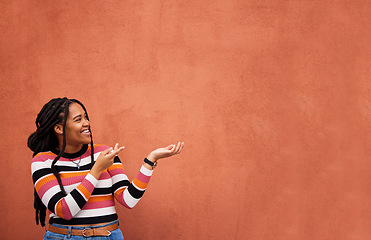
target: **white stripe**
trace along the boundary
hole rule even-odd
[[[98,179],[95,178],[92,174],[88,173],[86,177],[87,181],[88,179],[89,181],[92,185],[96,186],[97,182],[98,184]]]
[[[99,180],[97,184],[96,183],[96,187],[100,188],[104,188],[111,187],[112,185],[112,181],[110,178],[108,179]]]
[[[95,151],[94,154],[94,161],[96,161],[96,160],[102,151],[98,152]],[[104,150],[103,149],[103,151],[104,151]]]
[[[141,169],[140,170],[141,173],[147,176],[152,176],[153,170],[150,170],[146,168],[142,165]]]
[[[72,216],[75,216],[80,210],[80,209],[77,203],[73,197],[71,196],[73,195],[67,195],[65,198],[66,203],[68,206]]]
[[[44,160],[41,160],[41,159],[37,161],[33,161],[32,164],[37,164],[37,163],[41,164],[45,164],[44,168],[45,167],[51,168],[49,167],[51,166],[53,159],[54,161],[55,156],[49,156],[47,157],[51,157]]]
[[[131,208],[132,208],[137,204],[140,199],[141,198],[137,199],[133,198],[126,189],[124,192],[123,197],[125,203]]]
[[[113,206],[109,207],[96,209],[92,209],[82,210],[77,214],[76,213],[75,218],[88,217],[96,217],[108,215],[116,213],[115,207]]]
[[[76,167],[78,163],[80,166],[84,166],[87,165],[91,163],[91,159],[89,155],[88,157],[83,158],[82,157],[80,162],[80,158],[70,159],[63,158],[61,161],[61,159],[57,161],[56,166],[61,166]]]
[[[41,199],[44,204],[44,205],[48,206],[48,204],[50,200],[56,193],[61,191],[60,187],[61,186],[58,185],[54,186],[50,188],[46,191],[42,197],[42,199]]]
[[[73,184],[64,186],[66,193],[68,194],[73,190],[79,185],[80,185],[80,183],[77,183]]]
[[[129,181],[128,177],[126,176],[128,175],[122,174],[118,174],[111,177],[112,178],[112,182],[116,183],[117,182],[127,180]]]
[[[38,170],[45,169],[49,169],[50,171],[50,164],[49,167],[46,163],[45,165],[45,162],[32,162],[31,167],[31,172],[33,173]]]

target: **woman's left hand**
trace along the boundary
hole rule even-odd
[[[151,162],[155,162],[160,159],[163,158],[169,157],[180,153],[184,146],[184,142],[179,142],[176,144],[172,144],[168,146],[163,148],[159,148],[153,151],[148,155],[147,159],[151,161]]]

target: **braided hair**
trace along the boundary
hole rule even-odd
[[[51,165],[51,170],[54,175],[55,176],[64,195],[67,195],[55,165],[56,163],[64,153],[66,146],[66,124],[69,111],[69,107],[71,103],[77,103],[82,107],[86,114],[87,119],[89,120],[85,106],[79,101],[75,99],[69,99],[65,97],[63,98],[55,98],[46,103],[38,114],[35,122],[37,130],[29,136],[27,145],[33,152],[33,156],[41,152],[51,151],[57,149],[59,145],[59,143],[54,131],[54,126],[57,124],[63,124],[63,145],[58,154],[53,161]],[[40,222],[41,226],[45,226],[46,207],[42,202],[34,187],[34,206],[36,214],[36,225]],[[91,168],[94,163],[94,150],[92,134],[90,135],[91,141]],[[91,133],[90,126],[89,129]]]

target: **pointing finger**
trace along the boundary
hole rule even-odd
[[[109,152],[112,152],[112,148],[113,147],[109,148],[103,151],[102,152],[103,155],[107,155],[111,153]]]
[[[115,156],[116,155],[122,151],[125,147],[123,146],[119,148],[114,151]]]

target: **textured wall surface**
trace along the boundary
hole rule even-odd
[[[360,240],[371,239],[371,151],[369,145],[371,138],[371,46],[371,3],[366,0],[291,0],[177,1],[89,0],[61,1],[1,0],[0,5],[0,187],[0,214],[4,224],[0,225],[1,239],[41,239],[45,230],[34,223],[33,192],[30,170],[31,152],[26,146],[27,136],[35,130],[34,121],[43,104],[53,97],[65,96],[79,99],[86,105],[91,119],[95,143],[113,144],[117,142],[127,147],[120,155],[130,180],[136,175],[144,157],[152,150],[180,140],[187,144],[180,156],[161,160],[142,201],[132,210],[117,206],[125,239],[219,239],[282,240],[313,239]]]

